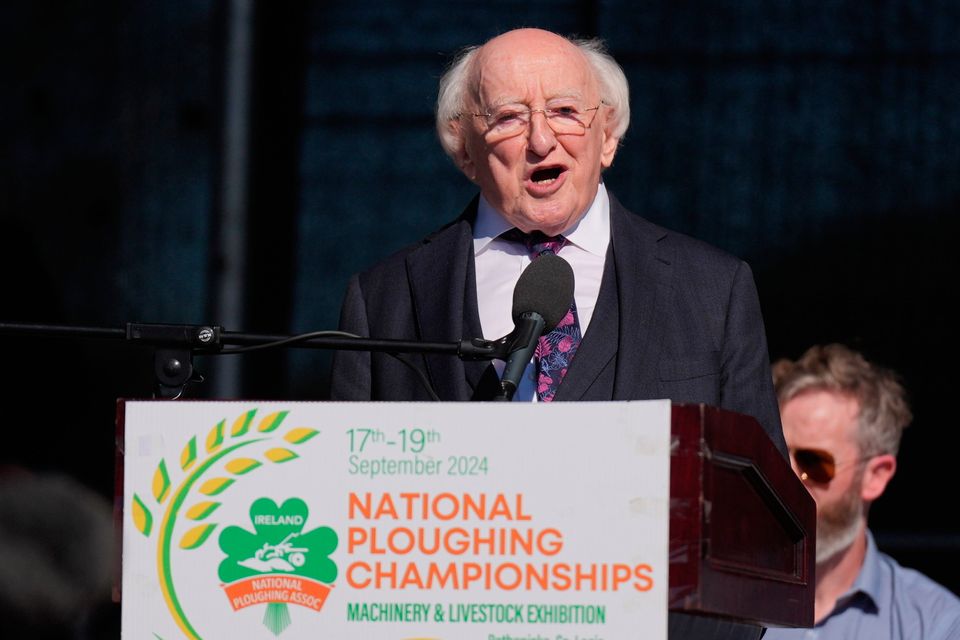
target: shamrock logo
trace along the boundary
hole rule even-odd
[[[290,601],[319,610],[338,572],[337,566],[329,556],[337,549],[338,537],[332,528],[324,526],[303,532],[309,511],[306,503],[298,498],[287,499],[280,507],[270,498],[260,498],[250,506],[250,516],[254,533],[236,525],[225,528],[219,536],[219,546],[227,556],[219,565],[218,574],[235,609],[267,601],[264,625],[278,636],[291,622],[286,602]],[[272,596],[257,596],[269,592]]]
[[[156,466],[148,494],[134,493],[129,507],[132,524],[144,537],[156,540],[158,567],[158,585],[172,617],[185,636],[191,640],[200,640],[201,634],[193,625],[178,594],[173,561],[180,552],[192,552],[202,548],[221,525],[217,521],[221,500],[238,481],[251,477],[274,465],[288,464],[300,457],[295,450],[320,434],[319,430],[302,426],[287,429],[288,411],[282,410],[260,416],[257,408],[243,412],[231,421],[222,418],[204,437],[194,436],[187,441],[178,458],[161,458]],[[313,596],[298,596],[297,604],[322,602],[323,590],[317,587]],[[329,591],[326,585],[304,578],[306,586],[319,585]],[[242,580],[231,585],[228,590],[244,585]],[[261,602],[269,602],[267,595],[260,593]],[[274,565],[281,566],[275,559],[269,559]],[[240,601],[245,593],[237,596]]]

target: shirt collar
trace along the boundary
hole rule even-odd
[[[564,234],[570,243],[592,254],[602,257],[606,254],[610,236],[609,197],[602,180],[598,186],[597,194],[587,211],[574,226]],[[480,194],[477,218],[474,228],[474,251],[477,256],[487,249],[491,242],[514,226]]]
[[[867,547],[862,567],[860,573],[848,593],[853,594],[859,591],[870,597],[875,603],[880,601],[883,584],[880,565],[879,551],[869,528],[866,532],[867,540]]]
[[[825,624],[828,619],[843,612],[849,607],[857,603],[860,608],[866,607],[876,611],[884,589],[881,570],[879,552],[872,534],[866,529],[867,547],[863,563],[855,581],[845,593],[838,598],[834,610],[819,625]]]

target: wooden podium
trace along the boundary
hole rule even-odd
[[[276,607],[294,604],[296,637],[445,637],[479,640],[504,634],[667,638],[667,612],[769,626],[813,626],[815,503],[755,419],[702,405],[679,405],[660,400],[537,406],[531,403],[317,403],[229,401],[120,402],[118,406],[118,526],[122,532],[123,637],[250,637],[282,631]],[[476,619],[461,612],[489,606],[536,612],[579,606],[592,618]],[[363,607],[396,609],[419,603],[457,617],[402,615],[388,634],[380,619],[364,618]],[[319,558],[316,565],[265,566],[258,549],[282,549],[295,533],[303,556]],[[413,532],[423,529],[424,540],[452,540],[451,546],[418,547]],[[476,506],[460,515],[446,508],[462,502]],[[488,570],[488,583],[467,575],[468,571]],[[494,541],[514,539],[521,545],[497,547]]]
[[[723,617],[770,626],[812,626],[814,617],[816,504],[759,424],[751,417],[703,405],[672,405],[669,601],[669,610]]]

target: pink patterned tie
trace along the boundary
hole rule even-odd
[[[537,390],[539,400],[545,402],[552,401],[581,342],[581,336],[575,300],[571,300],[571,305],[565,316],[554,329],[540,338],[534,356],[537,362],[538,379]],[[546,253],[557,254],[569,241],[562,236],[549,237],[537,230],[527,235],[514,228],[503,237],[524,242],[533,260]]]

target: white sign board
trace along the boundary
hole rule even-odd
[[[667,638],[670,405],[669,401],[543,404],[228,402],[125,402],[122,595],[123,638],[373,639],[382,640],[610,640]]]

